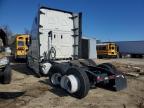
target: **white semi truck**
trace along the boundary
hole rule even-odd
[[[90,88],[91,87],[96,86],[101,83],[101,84],[108,85],[116,90],[120,90],[125,88],[127,85],[126,79],[124,75],[120,72],[118,72],[114,66],[108,63],[100,64],[101,65],[96,65],[94,61],[87,59],[88,60],[81,59],[81,44],[82,28],[81,23],[82,25],[82,14],[80,13],[76,13],[45,7],[41,7],[38,9],[38,13],[34,20],[31,33],[29,49],[27,57],[27,65],[36,73],[40,76],[48,76],[50,81],[52,85],[56,87],[60,87],[66,91],[71,95],[78,98],[82,98],[86,96],[87,95]]]

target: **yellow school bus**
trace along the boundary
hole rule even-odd
[[[27,54],[29,41],[29,35],[25,34],[19,34],[21,35],[17,35],[15,39],[15,59],[20,59],[21,58],[25,59]]]
[[[97,53],[98,58],[117,58],[119,54],[118,50],[118,46],[114,43],[101,43],[96,45]]]

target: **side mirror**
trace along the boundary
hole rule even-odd
[[[31,37],[27,38],[26,39],[26,45],[29,47],[31,43]]]

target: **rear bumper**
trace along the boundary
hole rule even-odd
[[[25,59],[26,57],[26,55],[17,55],[16,54],[15,59]]]
[[[104,83],[106,86],[107,87],[111,88],[112,90],[119,91],[124,89],[127,88],[127,80],[125,76],[121,74],[119,75],[106,76],[99,78],[99,81],[97,77],[97,83],[99,83],[104,82]]]

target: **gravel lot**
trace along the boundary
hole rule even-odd
[[[102,88],[97,87],[97,88],[90,90],[88,96],[80,100],[72,97],[62,90],[58,88],[53,88],[50,84],[48,78],[43,77],[39,78],[38,78],[34,76],[32,71],[26,68],[26,67],[25,63],[13,63],[12,66],[13,70],[12,71],[13,74],[12,79],[12,83],[7,85],[4,85],[0,84],[0,108],[144,108],[144,78],[143,74],[138,77],[127,77],[128,81],[128,87],[124,90],[117,92],[112,91]],[[117,66],[116,67],[122,71],[127,72],[132,72],[133,70],[127,68],[127,67],[138,66],[143,70],[144,70],[144,59],[114,59],[108,60],[110,59],[107,59],[103,60],[97,60],[96,59],[97,63],[110,62]]]

